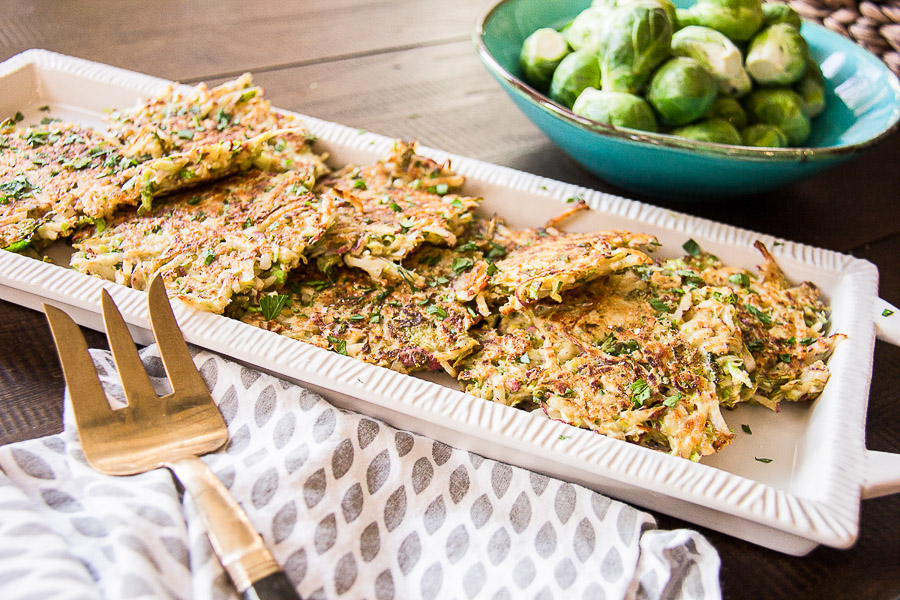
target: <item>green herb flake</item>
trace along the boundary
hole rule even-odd
[[[369,320],[368,318],[369,323],[380,323],[382,318],[381,314],[379,313],[373,313],[369,315]]]
[[[450,202],[450,205],[454,207],[455,208],[463,208],[463,204],[459,198],[455,198],[454,200]]]
[[[181,130],[177,132],[177,136],[182,139],[187,140],[193,140],[195,131],[191,130]]]
[[[583,196],[579,193],[572,197],[567,198],[565,202],[570,203],[582,202],[583,200]]]
[[[106,228],[106,221],[102,218],[96,218],[92,220],[96,230],[96,234],[102,233]]]
[[[395,202],[390,203],[390,208],[395,212],[400,212],[403,210],[401,206]]]
[[[763,323],[767,325],[772,325],[772,320],[771,316],[754,306],[749,304],[745,304],[744,306],[748,312],[759,319]]]
[[[17,111],[13,117],[12,119],[14,124],[18,124],[24,120],[24,115],[19,111]]]
[[[353,184],[353,189],[368,190],[366,182],[362,179],[356,179]]]
[[[196,195],[192,197],[187,201],[188,206],[189,205],[196,205],[200,203],[201,199],[202,198],[198,195]]]
[[[808,346],[814,343],[817,339],[818,338],[812,337],[808,337],[801,340],[800,344],[804,346]]]
[[[242,224],[242,229],[246,229],[250,227],[254,224],[251,218],[249,216]]]
[[[451,267],[454,272],[460,274],[473,268],[475,263],[471,258],[462,257],[458,257],[454,259]]]
[[[752,431],[749,425],[747,424],[742,424],[741,427],[745,434],[752,435]]]
[[[289,298],[287,295],[276,294],[272,295],[264,296],[260,299],[260,308],[265,319],[272,320],[280,314],[285,306]]]
[[[666,303],[661,300],[657,298],[651,298],[648,302],[651,306],[651,307],[660,312],[669,313],[670,309],[666,304]]]
[[[788,364],[790,364],[791,360],[791,355],[787,353],[780,353],[778,357],[781,362]]]
[[[362,315],[354,314],[355,315],[350,315],[348,318],[349,321],[354,322],[359,322],[364,320],[366,318]]]
[[[50,110],[50,109],[49,105],[44,105],[40,107],[39,108],[38,110],[42,112],[49,112]]]
[[[683,397],[681,392],[676,391],[674,395],[668,397],[663,401],[663,405],[670,407],[674,407],[681,398]]]
[[[631,398],[634,404],[634,409],[639,406],[643,406],[644,402],[649,399],[652,391],[646,381],[642,379],[640,379],[629,385],[631,392]]]
[[[744,273],[735,273],[728,277],[728,280],[742,287],[749,287],[750,281],[748,275]]]
[[[332,345],[332,349],[337,353],[347,356],[348,354],[346,348],[346,341],[335,337],[328,334],[327,341]]]
[[[208,266],[217,259],[215,252],[211,250],[206,250],[203,255],[203,265]]]
[[[700,252],[700,246],[694,239],[690,239],[684,243],[682,247],[688,255],[693,256],[697,256]]]
[[[886,317],[893,315],[895,311],[894,311],[890,309],[884,309],[881,314],[881,316]]]
[[[560,434],[558,439],[561,440],[565,440],[570,438],[572,436],[561,435],[563,434]]]
[[[486,273],[488,276],[492,276],[494,274],[499,270],[493,262],[489,262],[487,268]]]
[[[773,459],[769,458],[767,458],[755,457],[755,460],[759,462],[767,464],[773,462]]]
[[[430,314],[436,316],[441,320],[447,319],[448,315],[445,309],[441,307],[436,305],[432,305],[425,310]]]

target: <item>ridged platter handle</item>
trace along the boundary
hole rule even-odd
[[[880,298],[876,298],[874,305],[874,319],[877,338],[893,345],[900,346],[900,309],[886,301]]]

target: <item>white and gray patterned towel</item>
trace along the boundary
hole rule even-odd
[[[228,424],[231,440],[223,450],[203,458],[237,498],[304,598],[420,598],[719,599],[719,555],[700,534],[689,530],[659,531],[650,515],[581,487],[484,458],[337,408],[305,389],[201,351],[194,357]],[[191,501],[165,469],[123,478],[97,474],[85,461],[70,413],[62,434],[0,447],[0,597],[4,599],[181,598],[207,599],[236,597],[208,542]],[[121,388],[108,352],[92,351],[112,402],[121,401]],[[152,345],[141,353],[157,388],[166,390],[161,362]]]

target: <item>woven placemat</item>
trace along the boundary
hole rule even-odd
[[[788,4],[804,18],[821,23],[826,27],[847,37],[881,58],[894,73],[900,76],[900,0],[881,2],[846,0],[789,0]]]

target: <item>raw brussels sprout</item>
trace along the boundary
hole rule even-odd
[[[720,93],[726,96],[739,97],[749,92],[752,86],[751,80],[744,67],[742,54],[735,44],[723,34],[711,28],[699,26],[687,26],[673,34],[671,47],[673,55],[689,57],[696,60],[717,79]]]
[[[811,118],[817,117],[825,109],[825,80],[820,68],[814,60],[808,58],[807,68],[805,73],[801,79],[795,83],[793,87],[803,99],[806,107],[807,113]]]
[[[538,90],[546,92],[549,88],[554,72],[562,60],[570,52],[568,44],[562,34],[551,28],[543,28],[536,31],[526,38],[521,49],[519,63],[525,80]]]
[[[762,9],[764,16],[764,26],[769,26],[778,23],[787,23],[794,26],[799,30],[801,26],[802,22],[801,18],[798,13],[785,2],[775,1],[770,1],[762,3]]]
[[[720,118],[709,118],[701,121],[673,129],[670,133],[680,137],[701,141],[725,144],[737,145],[741,144],[741,136],[737,129],[729,122]]]
[[[710,119],[714,117],[726,120],[739,130],[747,126],[747,115],[740,103],[736,99],[725,97],[718,97],[713,103],[707,115]]]
[[[604,31],[600,48],[600,60],[601,78],[604,90],[637,93],[643,88],[655,68],[669,56],[672,36],[672,25],[665,11],[657,4],[649,2],[638,2],[615,9],[610,18],[609,25]]]
[[[600,45],[600,37],[608,22],[614,7],[590,7],[578,14],[565,31],[565,38],[574,50],[584,50],[596,53]]]
[[[746,60],[746,68],[751,77],[757,82],[763,85],[789,85],[799,80],[805,72],[809,55],[807,45],[797,28],[786,23],[777,23],[765,29],[753,38],[748,49]]]
[[[570,109],[577,98],[585,88],[600,88],[600,68],[596,54],[583,50],[579,50],[568,55],[563,59],[553,74],[549,94],[552,99]]]
[[[717,83],[714,77],[693,59],[684,57],[675,57],[666,62],[655,72],[648,88],[647,99],[656,110],[664,124],[675,126],[686,124],[703,116],[710,109],[717,95]]]
[[[734,42],[742,42],[751,39],[763,24],[764,16],[761,5],[761,0],[700,0],[690,8],[677,10],[677,17],[681,26],[698,25],[718,30]]]
[[[648,2],[657,4],[665,10],[673,27],[673,31],[678,28],[677,14],[677,10],[674,4],[671,0],[594,0],[591,5],[592,8],[598,8],[605,9],[611,12],[613,9],[631,4],[635,4],[643,2]]]
[[[810,133],[810,120],[805,108],[805,104],[801,96],[790,88],[760,88],[752,92],[745,100],[745,107],[751,122],[765,123],[778,126],[786,135],[790,146],[800,146],[808,137]]]
[[[765,123],[758,123],[742,129],[740,136],[743,144],[748,146],[767,147],[788,147],[788,139],[786,135],[778,126]]]
[[[652,109],[642,97],[630,93],[601,90],[587,88],[580,94],[572,109],[574,113],[589,119],[615,126],[654,132],[657,131],[657,123]]]

